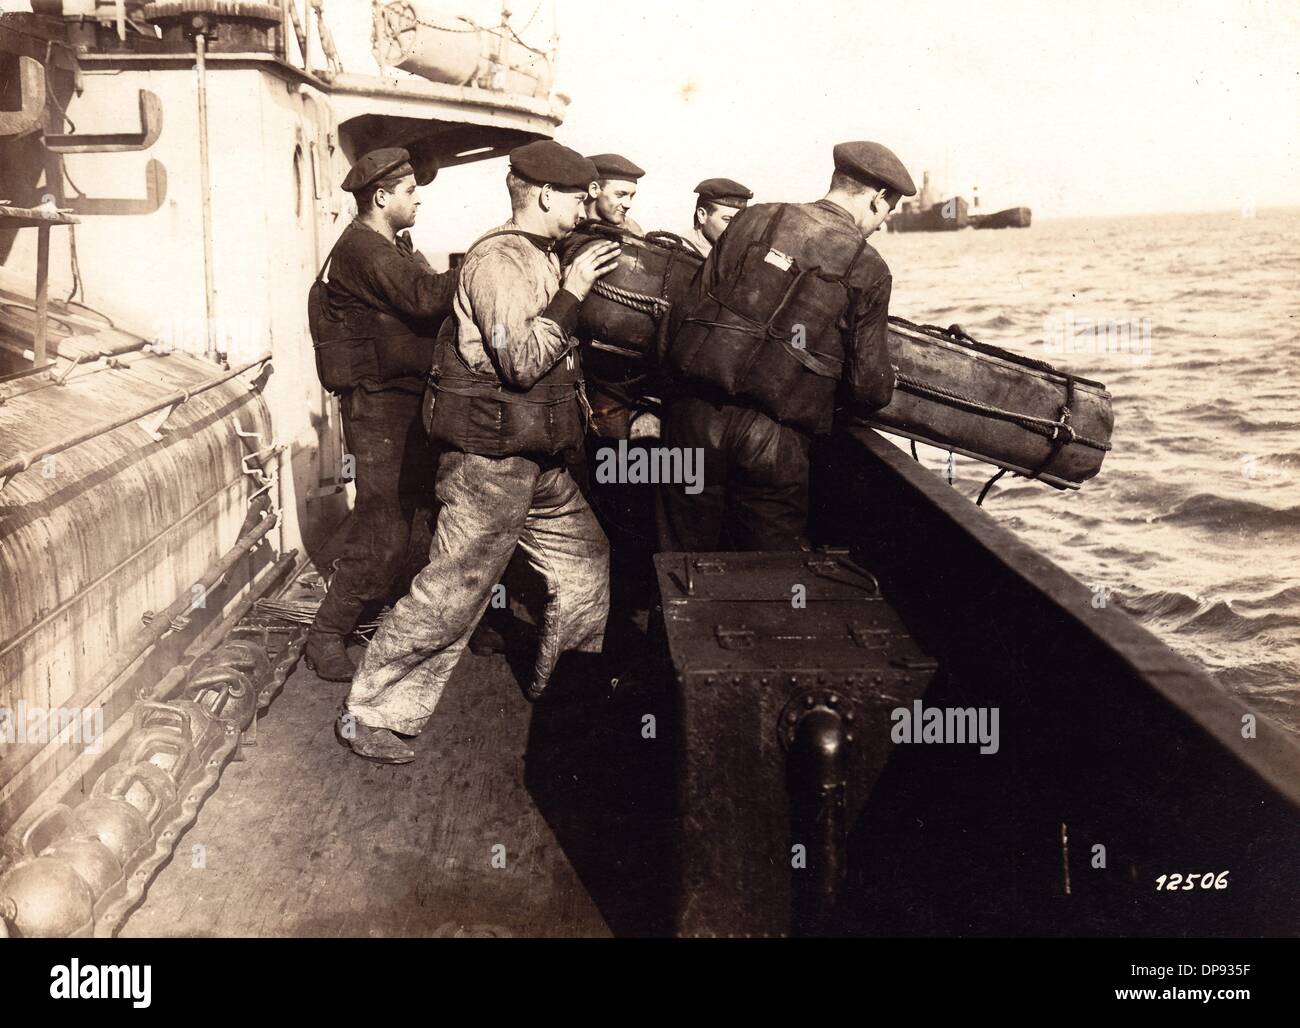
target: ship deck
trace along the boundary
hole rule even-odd
[[[120,937],[385,937],[474,936],[586,937],[656,934],[666,915],[667,880],[653,853],[666,788],[663,782],[612,773],[640,720],[622,704],[606,696],[531,705],[524,700],[505,656],[478,657],[466,651],[429,725],[412,744],[418,759],[404,766],[380,765],[355,757],[337,741],[333,726],[348,685],[322,681],[301,663],[259,722],[257,743],[225,770],[220,784],[120,932]]]

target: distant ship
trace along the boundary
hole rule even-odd
[[[907,202],[888,220],[889,230],[896,232],[925,232],[954,231],[968,227],[972,222],[967,203],[962,197],[953,197],[925,207],[916,202]]]
[[[1030,208],[1021,206],[1003,210],[993,214],[985,215],[974,214],[970,216],[970,222],[973,227],[987,229],[1016,228],[1030,228],[1032,214]]]
[[[928,171],[924,175],[922,188],[916,200],[904,202],[887,223],[889,230],[896,232],[927,232],[954,231],[966,228],[1028,228],[1031,222],[1031,210],[1027,207],[1010,208],[988,215],[969,212],[969,205],[964,198],[957,196],[935,201]],[[978,207],[978,197],[974,203]]]

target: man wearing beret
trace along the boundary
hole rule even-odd
[[[597,436],[608,439],[628,438],[631,421],[646,408],[640,401],[638,385],[644,377],[644,369],[630,363],[629,359],[597,349],[588,349],[585,363],[588,395],[593,409],[593,431]],[[627,213],[636,194],[638,181],[646,172],[621,154],[605,153],[589,157],[598,175],[590,184],[588,198],[585,205],[586,221],[596,221],[641,236],[643,230]]]
[[[876,410],[890,403],[895,381],[887,346],[887,320],[892,281],[888,267],[867,240],[904,196],[915,195],[915,186],[900,159],[880,144],[862,141],[836,145],[828,195],[815,203],[754,205],[739,212],[717,240],[698,277],[692,299],[674,312],[661,360],[674,383],[663,418],[662,441],[665,446],[703,449],[704,487],[693,496],[681,484],[659,486],[657,516],[660,548],[675,551],[799,549],[806,546],[809,458],[812,435],[830,430],[837,410],[849,415]]]
[[[617,154],[608,153],[594,155],[588,158],[595,167],[596,175],[589,187],[589,194],[585,207],[586,218],[603,222],[626,230],[638,235],[644,234],[640,226],[627,214],[635,197],[639,179],[645,174],[644,170],[625,157]]]
[[[743,210],[753,197],[753,192],[737,181],[726,178],[710,178],[699,183],[696,188],[696,202],[691,233],[686,237],[703,256],[707,257],[713,246],[739,210]]]
[[[511,220],[482,236],[466,253],[455,294],[454,315],[443,327],[429,380],[433,398],[429,434],[440,450],[435,489],[441,505],[428,564],[376,633],[359,668],[337,726],[338,736],[358,755],[385,763],[408,763],[415,754],[397,735],[418,735],[435,710],[440,695],[517,547],[546,581],[547,596],[536,661],[524,695],[533,702],[545,692],[562,652],[596,655],[601,651],[609,603],[608,542],[566,466],[582,447],[587,414],[575,329],[578,307],[595,281],[618,262],[618,245],[609,241],[587,249],[562,271],[553,246],[578,225],[595,168],[579,154],[549,139],[513,150],[506,182],[512,205]]]
[[[456,275],[435,273],[403,233],[414,224],[420,203],[415,172],[406,149],[388,148],[368,152],[357,161],[342,184],[356,199],[357,217],[343,232],[322,269],[319,306],[313,313],[313,328],[322,380],[340,396],[342,426],[357,492],[347,534],[324,600],[309,632],[304,658],[322,679],[349,681],[355,670],[344,646],[365,608],[381,604],[401,583],[416,510],[430,505],[426,484],[432,473],[431,455],[420,417],[424,382],[439,324],[451,311]]]
[[[629,438],[633,422],[646,415],[651,408],[644,403],[640,387],[645,377],[645,369],[627,358],[598,349],[588,349],[585,366],[588,393],[593,409],[593,431],[596,437],[615,440]],[[644,234],[642,229],[627,213],[636,194],[638,181],[646,172],[621,154],[608,153],[589,156],[599,176],[591,183],[586,208],[586,220],[607,224],[639,236]],[[645,422],[657,424],[657,419],[650,415]]]

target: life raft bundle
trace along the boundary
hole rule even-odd
[[[892,401],[864,421],[882,431],[952,451],[1063,489],[1074,489],[1097,474],[1111,445],[1113,418],[1110,395],[1101,383],[1073,375],[1037,360],[976,340],[955,324],[947,329],[891,316],[888,333],[890,360],[898,372]],[[649,233],[643,238],[610,226],[586,223],[566,240],[560,255],[566,261],[582,247],[607,238],[619,242],[623,251],[616,269],[596,283],[579,310],[579,331],[595,345],[636,362],[655,355],[658,336],[668,330],[671,305],[689,299],[693,281],[703,261],[688,241],[669,233]]]
[[[865,420],[880,430],[966,455],[1058,488],[1074,489],[1097,474],[1111,445],[1113,418],[1110,395],[1101,383],[1075,376],[1043,362],[975,340],[956,325],[946,329],[890,317],[888,336],[891,362],[898,371],[892,402]]]
[[[634,359],[652,356],[657,335],[668,327],[668,312],[673,304],[687,299],[703,258],[688,241],[670,232],[651,232],[643,237],[605,224],[589,222],[581,224],[562,244],[560,255],[565,264],[584,247],[605,241],[619,242],[621,250],[618,267],[596,282],[579,311],[579,334],[600,348]]]

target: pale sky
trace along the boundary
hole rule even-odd
[[[928,168],[947,190],[969,196],[973,185],[994,208],[1024,203],[1045,215],[1237,208],[1243,198],[1267,206],[1300,203],[1300,3],[1216,2],[954,2],[914,0],[901,4],[766,0],[750,3],[587,3],[559,0],[561,85],[575,99],[561,134],[582,148],[617,149],[685,186],[714,173],[739,178],[766,196],[785,199],[816,193],[829,176],[829,147],[842,139],[871,138],[894,148],[919,182]],[[618,29],[619,40],[605,42],[606,25]]]
[[[763,200],[805,200],[821,196],[829,176],[832,144],[847,139],[874,139],[896,150],[919,184],[927,168],[942,191],[969,196],[978,184],[984,210],[1024,204],[1039,217],[1300,205],[1300,3],[1295,0],[1168,0],[1095,0],[1074,4],[1021,0],[912,0],[899,4],[817,0],[513,0],[513,22],[533,45],[546,45],[554,26],[560,34],[559,88],[573,99],[557,139],[585,153],[619,151],[647,169],[632,214],[645,228],[686,229],[696,181],[718,175],[740,179]],[[464,237],[498,221],[505,162],[500,160],[447,171],[427,189],[416,241],[433,250],[458,248]],[[369,0],[326,0],[325,9],[347,70],[372,73]],[[501,5],[491,0],[421,1],[430,9],[496,23]]]
[[[871,138],[894,148],[919,182],[928,168],[941,189],[966,195],[978,184],[984,210],[1025,204],[1039,217],[1300,205],[1300,2],[1099,0],[1070,5],[1023,0],[911,0],[903,4],[813,0],[710,0],[544,0],[524,37],[536,46],[546,42],[554,21],[559,33],[559,88],[573,99],[557,138],[585,153],[619,151],[647,169],[632,214],[645,228],[686,229],[696,181],[721,174],[753,187],[759,200],[803,200],[822,196],[831,169],[830,149],[838,140]],[[500,200],[504,161],[446,172],[429,188],[424,211],[437,214],[454,237],[483,228],[483,208]],[[345,64],[369,62],[369,4],[364,0],[326,0],[327,15],[361,18],[343,46]],[[493,23],[499,4],[470,1],[438,6]],[[538,0],[514,0],[514,25],[527,23]],[[420,234],[437,250],[440,233],[429,224]]]

